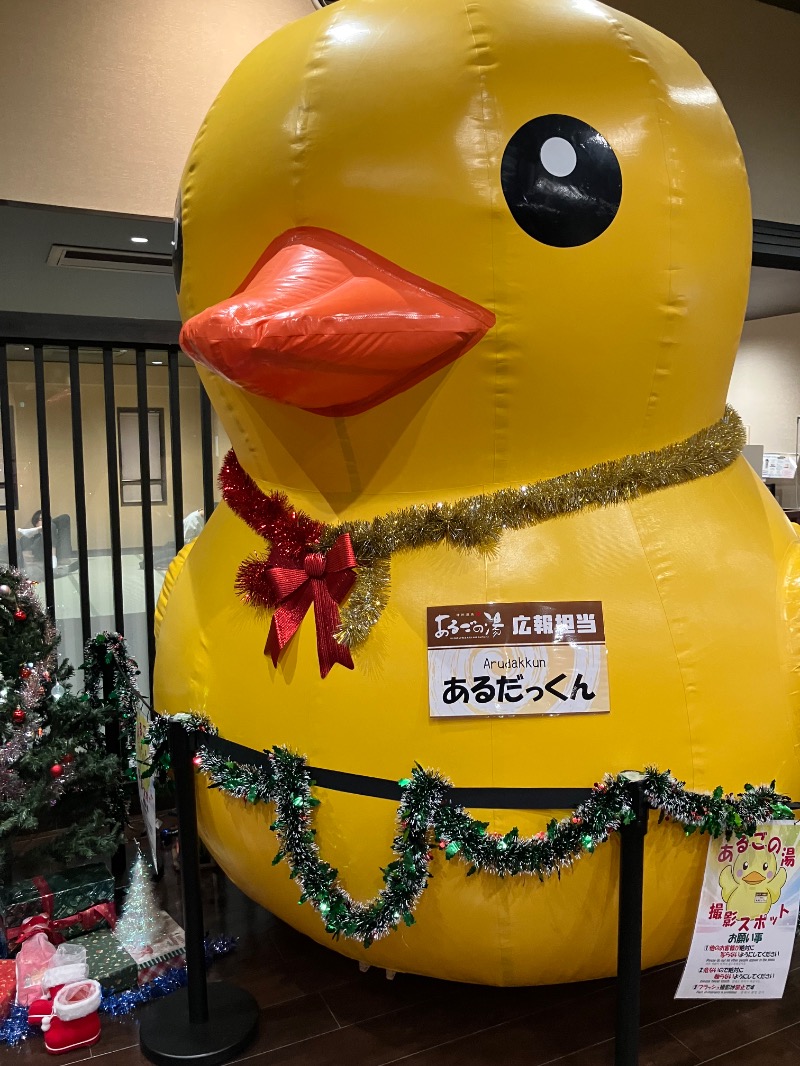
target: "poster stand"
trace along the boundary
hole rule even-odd
[[[234,1058],[252,1041],[258,1029],[259,1005],[249,992],[224,982],[206,983],[205,939],[200,880],[194,768],[195,737],[173,720],[169,726],[171,765],[174,772],[179,826],[182,892],[186,951],[187,987],[150,1005],[142,1012],[140,1028],[140,1047],[143,1055],[157,1066],[191,1062],[196,1066],[217,1066]]]
[[[625,773],[634,799],[635,820],[620,828],[620,859],[618,933],[616,1024],[615,1033],[615,1066],[638,1066],[639,1054],[642,936],[644,842],[648,828],[649,806],[644,794],[642,774]]]

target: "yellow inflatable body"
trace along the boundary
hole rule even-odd
[[[747,294],[751,228],[747,178],[733,129],[712,87],[689,56],[661,34],[592,0],[344,0],[279,31],[243,61],[214,103],[187,165],[181,191],[178,284],[184,320],[225,304],[277,240],[323,231],[491,315],[458,354],[365,401],[344,370],[345,400],[322,411],[330,369],[320,362],[301,367],[301,385],[242,387],[241,364],[213,372],[215,346],[195,349],[203,380],[242,465],[266,494],[277,489],[315,520],[337,523],[523,485],[683,440],[721,418]],[[796,533],[743,458],[719,472],[636,498],[504,532],[493,552],[461,551],[442,543],[394,554],[388,606],[347,670],[338,665],[321,678],[313,612],[307,614],[276,665],[263,652],[270,620],[236,595],[237,570],[265,541],[223,503],[170,572],[158,607],[157,710],[206,714],[225,737],[258,750],[284,744],[320,767],[397,780],[418,761],[461,786],[589,786],[605,773],[657,765],[702,790],[773,780],[788,794],[798,795],[798,554]],[[558,879],[474,877],[437,855],[414,924],[370,946],[330,938],[282,864],[274,867],[270,811],[199,789],[202,838],[234,883],[290,924],[346,955],[395,970],[494,984],[550,983],[597,977],[615,970],[618,844],[612,840]],[[601,601],[608,657],[609,714],[434,718],[428,708],[426,607],[527,602]],[[646,845],[644,963],[662,963],[686,952],[704,863],[705,842],[667,824],[652,828]],[[374,896],[390,853],[396,803],[321,788],[317,841],[354,898]],[[474,810],[498,831],[536,832],[554,812]],[[263,343],[261,357],[278,377],[296,356]],[[335,310],[314,320],[322,333],[352,319]]]

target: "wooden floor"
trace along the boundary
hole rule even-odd
[[[615,994],[612,982],[544,988],[502,989],[459,985],[400,974],[390,983],[382,970],[360,973],[356,964],[298,934],[248,900],[219,874],[203,871],[206,926],[210,934],[225,933],[241,937],[235,953],[213,965],[211,979],[229,979],[250,989],[261,1007],[260,1035],[241,1057],[256,1066],[377,1066],[392,1063],[419,1066],[612,1066]],[[691,1066],[712,1061],[720,1066],[800,1066],[800,951],[783,1001],[701,1004],[672,999],[682,968],[670,965],[644,975],[642,997],[641,1066]],[[101,1058],[103,1066],[137,1066],[145,1061],[138,1048],[138,1024],[135,1016],[124,1019],[103,1019],[102,1041],[89,1051],[60,1056],[62,1064]],[[26,1066],[53,1064],[38,1036],[1,1053],[5,1062],[15,1056]],[[170,869],[161,884],[167,908],[180,921],[179,888]]]

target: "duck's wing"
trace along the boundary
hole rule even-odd
[[[771,881],[768,889],[771,903],[775,903],[779,899],[782,889],[786,883],[787,873],[785,867],[781,867],[777,872],[775,878]]]
[[[732,894],[736,887],[736,882],[733,875],[732,867],[729,865],[722,870],[719,876],[719,883],[722,895],[723,901],[727,904]]]
[[[792,529],[797,539],[789,546],[786,557],[783,586],[783,612],[788,640],[789,665],[795,673],[795,678],[800,670],[800,526],[792,522]]]
[[[182,570],[189,553],[196,541],[191,539],[174,558],[167,569],[161,591],[158,598],[155,611],[154,624],[156,639],[158,638],[162,622],[167,608],[169,597]]]

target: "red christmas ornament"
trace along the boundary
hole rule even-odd
[[[54,763],[50,768],[50,775],[55,779],[59,778],[63,773],[63,766],[58,763]]]
[[[26,620],[27,616],[26,612],[18,608],[14,613],[14,617],[17,621],[22,622]]]
[[[74,760],[74,754],[70,753],[66,753],[62,758],[62,762],[66,765],[70,765]]]
[[[193,758],[192,762],[195,767],[199,769],[202,765],[202,757],[197,753]]]
[[[579,825],[582,823],[582,819],[580,817],[574,816],[571,819],[571,823],[575,825]]]
[[[20,676],[22,679],[26,679],[30,677],[32,673],[31,669],[28,667],[23,667],[20,671]]]
[[[12,716],[13,722],[18,725],[23,724],[26,720],[26,713],[22,708],[18,708],[13,711]]]

